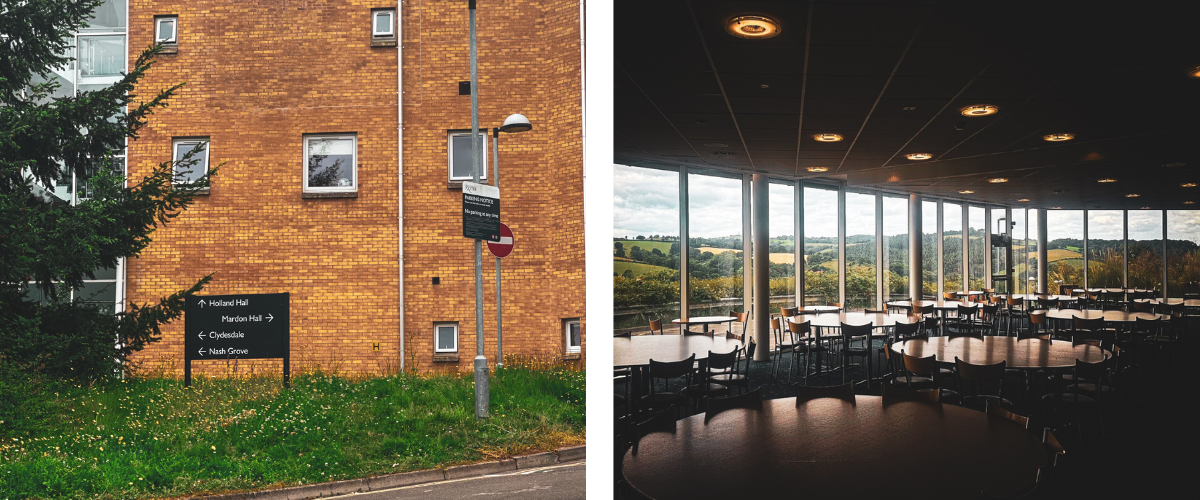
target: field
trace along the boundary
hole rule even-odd
[[[1065,259],[1077,259],[1082,257],[1080,252],[1063,249],[1051,249],[1047,251],[1047,262],[1053,262]]]
[[[614,254],[615,252],[615,243],[621,243],[627,256],[629,255],[634,246],[640,247],[643,251],[650,252],[657,247],[663,254],[668,254],[671,246],[675,242],[669,241],[633,240],[614,240]]]
[[[614,260],[614,272],[618,275],[623,275],[626,270],[631,270],[634,276],[662,271],[670,269],[664,267],[651,265],[642,263]]]
[[[794,254],[790,253],[770,253],[769,261],[778,264],[792,264],[794,261]],[[717,254],[728,252],[737,252],[742,250],[711,247],[700,247],[699,252],[710,252]]]

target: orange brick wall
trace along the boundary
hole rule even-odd
[[[404,302],[401,314],[398,259],[396,48],[369,47],[369,9],[397,5],[383,1],[130,1],[130,59],[151,42],[154,14],[179,15],[179,54],[162,55],[140,87],[145,95],[179,82],[188,82],[166,109],[158,111],[128,149],[130,178],[136,180],[170,156],[171,137],[210,136],[212,166],[224,162],[208,196],[154,234],[154,243],[126,266],[128,302],[147,303],[185,287],[209,272],[217,273],[204,294],[291,292],[292,369],[321,368],[360,373],[380,373],[400,367],[400,320],[406,333],[406,364],[421,371],[470,368],[475,349],[472,242],[460,237],[460,191],[446,188],[446,130],[470,127],[469,96],[457,96],[457,81],[468,79],[466,2],[405,2],[402,11],[404,56]],[[577,2],[480,2],[479,6],[481,126],[497,126],[509,112],[523,112],[534,124],[533,131],[501,138],[501,177],[503,217],[517,235],[517,249],[504,263],[506,352],[563,353],[561,319],[584,316],[579,25]],[[358,140],[358,198],[301,199],[303,134],[354,131]],[[181,373],[183,340],[182,320],[165,328],[163,338],[136,357],[143,367]],[[460,322],[459,363],[433,363],[432,326],[435,321]],[[494,362],[494,260],[485,252],[485,320],[488,358]],[[254,362],[193,362],[195,372],[222,374],[232,370],[278,370],[278,360]],[[431,276],[440,276],[442,285],[430,285]]]

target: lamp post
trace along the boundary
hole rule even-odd
[[[498,144],[500,132],[517,133],[531,130],[532,126],[528,119],[523,114],[512,114],[506,118],[501,127],[492,129],[493,140],[494,186],[499,189],[499,149]],[[502,330],[501,270],[501,258],[497,256],[495,260],[495,268],[496,276],[495,281],[496,291],[497,367],[503,367]]]

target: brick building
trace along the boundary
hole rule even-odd
[[[470,145],[470,96],[460,94],[460,82],[469,80],[467,1],[312,0],[308,1],[129,0],[127,53],[130,63],[157,38],[167,49],[140,85],[143,95],[186,81],[167,109],[157,112],[127,150],[127,172],[132,183],[172,156],[199,147],[208,165],[220,168],[209,191],[182,215],[153,234],[154,243],[120,271],[118,290],[127,303],[147,303],[185,287],[209,272],[217,273],[204,295],[290,292],[292,371],[317,367],[354,373],[379,373],[404,368],[422,371],[470,371],[476,347],[473,245],[461,235],[461,179]],[[516,250],[503,260],[504,352],[577,359],[584,342],[578,326],[584,315],[582,163],[582,24],[580,2],[567,0],[480,0],[478,7],[480,128],[486,135],[487,184],[496,182],[490,130],[512,113],[523,113],[534,126],[528,133],[499,135],[502,219],[516,234]],[[143,368],[178,373],[183,364],[182,320],[164,329],[163,339],[138,355]],[[495,259],[484,249],[485,353],[495,364]],[[237,370],[277,370],[278,360],[240,361]],[[229,362],[193,362],[197,373],[227,373]],[[457,162],[451,144],[467,145]]]

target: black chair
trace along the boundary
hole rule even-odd
[[[795,387],[797,396],[797,405],[810,400],[822,398],[836,398],[854,402],[854,383],[841,384],[843,385],[822,387],[812,386],[806,386],[797,384]]]
[[[733,392],[734,387],[741,387],[744,393],[749,387],[748,364],[741,363],[743,348],[737,348],[731,353],[717,353],[709,352],[707,370],[707,378],[709,383],[727,387],[729,394]],[[706,396],[720,395],[711,393]]]
[[[923,324],[919,321],[911,323],[907,323],[897,322],[894,327],[892,333],[895,339],[895,341],[900,342],[913,338],[922,337],[920,333],[922,325]]]
[[[1028,431],[1030,417],[1020,415],[1010,411],[997,404],[993,404],[993,401],[990,400],[985,403],[985,413],[991,416],[1011,421],[1016,423]]]
[[[1079,441],[1083,442],[1083,435],[1081,425],[1081,414],[1084,408],[1095,408],[1101,429],[1101,435],[1104,431],[1103,417],[1099,409],[1102,390],[1093,390],[1086,393],[1080,392],[1063,391],[1053,392],[1042,397],[1043,408],[1049,403],[1058,411],[1060,420],[1073,415]],[[1107,372],[1108,359],[1093,363],[1088,363],[1077,359],[1073,372],[1073,380],[1080,381],[1085,380],[1094,382],[1097,388],[1103,385]]]
[[[804,371],[804,383],[807,384],[811,366],[811,359],[815,354],[817,357],[817,366],[820,367],[820,354],[829,351],[819,340],[813,337],[811,325],[810,321],[796,323],[789,320],[787,324],[789,331],[790,342],[794,346],[792,354],[794,358],[803,353],[805,357]],[[791,366],[789,366],[789,384],[791,381]],[[795,364],[796,359],[793,359],[790,363]]]
[[[681,391],[693,384],[695,354],[686,359],[672,362],[662,362],[651,359],[648,365],[649,393],[641,397],[642,405],[652,410],[657,410],[671,406],[682,406],[687,403],[687,398]],[[682,380],[682,387],[672,391],[672,382]],[[658,381],[663,381],[663,389],[658,388]]]
[[[968,336],[982,338],[983,334],[981,326],[980,313],[980,308],[961,306],[957,306],[957,315],[953,324],[954,328],[951,328],[948,332],[949,337],[957,337]]]
[[[656,319],[654,320],[650,320],[649,323],[650,329],[652,334],[663,335],[663,323],[661,319]]]
[[[866,384],[869,391],[872,374],[872,359],[871,336],[873,329],[872,324],[862,325],[852,325],[842,322],[841,327],[841,343],[840,350],[841,366],[844,384],[846,380],[850,357],[866,358]],[[862,338],[865,343],[865,347],[856,347],[851,344],[857,338]]]
[[[781,360],[784,354],[788,354],[792,359],[789,369],[789,375],[795,361],[794,351],[796,347],[790,339],[790,333],[786,339],[781,325],[786,322],[791,322],[790,317],[772,318],[770,324],[771,333],[774,338],[775,347],[772,352],[772,380],[776,379]]]
[[[1007,361],[989,365],[981,365],[965,362],[955,356],[956,372],[958,376],[962,404],[966,407],[977,401],[985,402],[992,400],[1004,406],[1011,407],[1012,403],[1003,397],[1003,390]]]
[[[639,443],[642,438],[654,432],[669,432],[674,434],[676,430],[676,421],[677,408],[673,405],[668,405],[661,411],[657,412],[646,420],[632,425],[632,454],[637,455],[639,448]]]
[[[941,392],[936,389],[930,389],[918,390],[892,385],[883,387],[882,401],[885,405],[902,401],[913,401],[931,403],[939,403]]]
[[[762,409],[762,401],[763,387],[736,396],[709,398],[705,398],[705,423],[714,416],[729,409],[742,408],[758,410]]]

